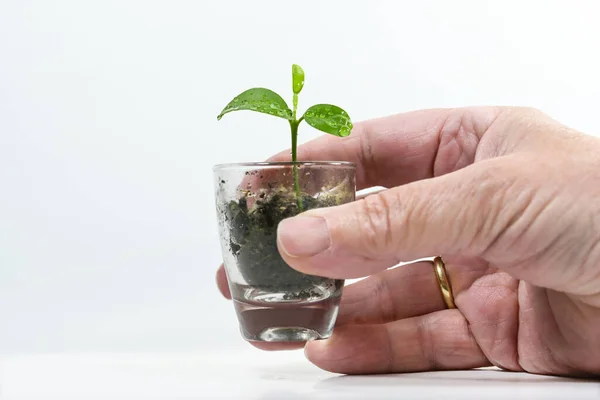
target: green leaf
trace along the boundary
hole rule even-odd
[[[298,65],[293,63],[292,67],[293,89],[293,93],[295,94],[299,94],[303,88],[305,79],[305,75],[304,70]]]
[[[319,104],[311,107],[306,111],[303,117],[310,126],[322,131],[336,136],[343,137],[350,135],[353,125],[349,116],[346,111],[334,105],[326,104]]]
[[[252,88],[240,94],[231,101],[222,111],[217,117],[218,121],[226,114],[230,112],[242,110],[248,110],[268,114],[290,120],[292,119],[292,112],[289,108],[284,99],[276,93],[271,90],[263,88]]]

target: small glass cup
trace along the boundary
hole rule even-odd
[[[214,166],[216,207],[223,260],[242,336],[246,341],[279,342],[300,342],[330,338],[336,320],[344,281],[303,274],[289,267],[280,256],[277,247],[277,227],[279,222],[309,209],[334,206],[355,201],[355,164],[343,162],[264,162],[259,163],[223,164]]]

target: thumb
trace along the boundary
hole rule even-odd
[[[461,254],[469,256],[481,256],[519,211],[520,203],[511,200],[509,208],[504,207],[507,190],[515,190],[515,181],[510,177],[519,177],[515,164],[506,157],[484,161],[440,177],[416,182],[377,193],[351,203],[335,207],[312,210],[281,222],[278,229],[278,247],[283,258],[290,266],[305,273],[336,278],[348,279],[366,276],[393,266],[401,262],[443,254]]]

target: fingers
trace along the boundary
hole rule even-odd
[[[284,220],[278,226],[278,244],[280,253],[288,264],[301,272],[334,278],[355,278],[367,276],[395,265],[402,261],[413,260],[440,254],[462,254],[468,256],[480,256],[496,238],[527,206],[528,196],[521,195],[522,191],[516,183],[521,166],[517,160],[495,159],[480,163],[476,169],[472,166],[450,174],[386,190],[357,201],[339,206],[308,211],[299,216]]]
[[[472,108],[422,110],[356,123],[351,136],[341,138],[325,135],[298,147],[298,161],[348,161],[356,164],[356,182],[357,190],[378,186],[391,187],[444,174],[464,167],[474,162],[476,153],[479,159],[490,157],[510,148],[502,130],[494,130],[490,128],[505,109],[497,107],[470,107]],[[289,173],[282,173],[280,169],[263,168],[247,172],[238,186],[241,192],[256,194],[263,189],[275,187],[293,187],[293,176],[290,165]],[[300,168],[298,177],[303,184],[303,191],[309,194],[319,193],[323,184],[315,176],[316,169]],[[291,162],[290,150],[286,150],[269,158],[270,162]],[[478,151],[480,144],[483,151]],[[309,180],[305,175],[311,175]],[[482,141],[485,133],[486,140]]]
[[[444,303],[433,271],[432,262],[425,261],[402,266],[376,274],[365,279],[345,287],[337,320],[337,326],[351,324],[378,324],[428,313],[444,309]]]
[[[337,325],[360,324],[378,324],[421,315],[441,310],[445,308],[439,285],[431,262],[424,261],[404,265],[371,276],[365,279],[345,287],[337,321]],[[470,286],[478,279],[487,274],[489,270],[488,264],[482,260],[447,257],[445,263],[447,272],[455,297]]]
[[[351,135],[345,138],[341,138],[325,135],[298,147],[298,161],[349,161],[357,164],[357,190],[375,186],[391,187],[442,174],[461,168],[473,162],[480,140],[503,110],[497,107],[474,107],[454,109],[435,109],[409,112],[363,122],[356,123]],[[490,145],[484,147],[491,153],[502,147],[502,137],[490,137]],[[290,151],[288,150],[271,157],[268,161],[290,161]]]
[[[405,265],[370,277],[348,286],[344,290],[338,318],[336,331],[343,330],[343,326],[359,324],[381,324],[443,310],[445,308],[431,262],[425,261]],[[466,259],[454,257],[446,257],[446,267],[454,292],[456,296],[472,285],[474,281],[488,273],[489,267],[484,261],[475,259]],[[267,351],[295,350],[304,347],[305,343],[275,343],[249,342],[256,348]],[[230,298],[225,272],[221,264],[217,274],[218,286],[225,297]]]
[[[223,264],[221,264],[218,269],[216,275],[216,281],[218,289],[225,298],[230,300],[232,298],[225,270]]]
[[[478,279],[473,285],[456,297],[456,303],[465,317],[469,322],[470,331],[479,344],[487,359],[495,365],[508,370],[520,371],[523,359],[518,347],[527,341],[525,330],[519,330],[519,323],[528,326],[526,316],[527,315],[519,305],[518,297],[523,295],[523,287],[519,295],[519,281],[504,272],[497,272]],[[542,296],[547,301],[546,295]],[[526,302],[531,304],[531,299]],[[529,308],[530,304],[524,308]]]
[[[337,328],[329,340],[308,343],[305,349],[306,357],[317,366],[331,372],[347,374],[366,374],[478,368],[491,365],[488,361],[469,332],[467,321],[458,310],[444,310],[438,312],[379,325],[350,325]]]

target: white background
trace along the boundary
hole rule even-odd
[[[290,98],[290,63],[300,63],[308,74],[300,108],[316,102],[331,102],[347,109],[355,121],[420,108],[494,104],[536,106],[567,124],[594,135],[600,133],[599,107],[600,103],[600,28],[596,1],[584,1],[241,1],[90,1],[0,0],[0,354],[71,351],[164,351],[243,346],[231,304],[220,298],[214,284],[214,272],[220,261],[212,197],[212,164],[235,161],[258,161],[289,146],[288,127],[280,120],[250,113],[232,114],[218,123],[215,116],[235,94],[252,86],[268,86]],[[304,126],[301,142],[319,135]]]

